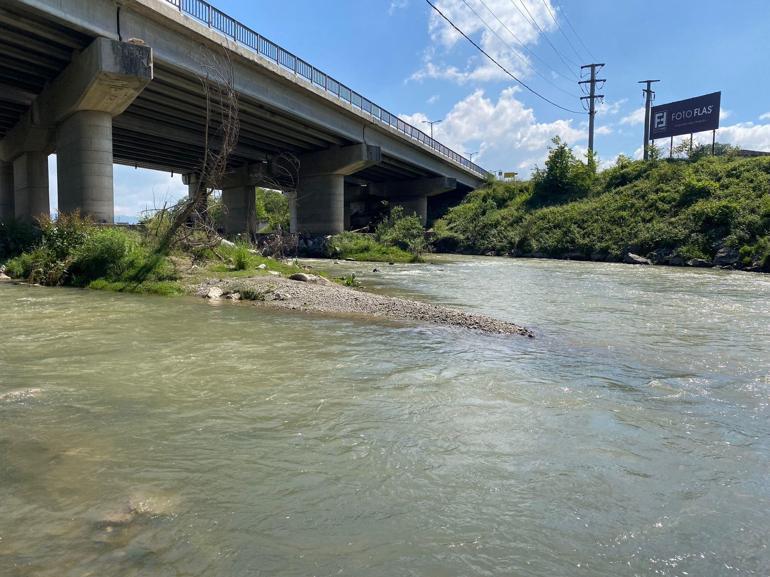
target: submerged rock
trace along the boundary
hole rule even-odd
[[[0,402],[4,402],[22,401],[38,397],[43,390],[40,388],[27,388],[25,389],[19,389],[0,394]]]

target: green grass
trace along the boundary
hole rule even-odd
[[[335,258],[350,259],[358,261],[389,262],[409,263],[414,262],[420,262],[420,258],[414,254],[400,248],[379,242],[371,235],[350,232],[346,232],[333,237],[330,243],[330,256]]]
[[[134,283],[122,281],[109,281],[102,279],[98,279],[89,283],[87,288],[95,290],[141,294],[151,294],[165,296],[178,296],[186,293],[178,281],[147,281],[138,283]]]

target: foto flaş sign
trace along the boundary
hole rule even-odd
[[[717,92],[709,94],[652,107],[650,122],[650,138],[654,140],[664,138],[710,130],[716,130],[719,126],[719,119],[721,92]]]

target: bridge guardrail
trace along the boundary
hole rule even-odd
[[[405,122],[330,76],[219,10],[204,0],[165,0],[180,11],[252,50],[313,85],[320,87],[330,94],[370,115],[373,119],[393,128],[411,138],[431,148],[441,155],[454,161],[483,178],[491,173],[432,138],[421,130]]]

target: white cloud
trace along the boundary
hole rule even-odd
[[[729,118],[733,114],[731,110],[725,109],[720,107],[719,116],[720,121]]]
[[[754,124],[749,122],[720,127],[717,132],[716,138],[718,142],[727,143],[747,149],[765,151],[770,151],[770,124]],[[699,140],[707,143],[711,142],[711,133],[700,133]]]
[[[530,169],[535,163],[541,163],[547,157],[547,148],[552,138],[557,135],[570,144],[583,141],[586,132],[573,126],[572,121],[560,119],[547,123],[538,122],[533,111],[516,98],[519,88],[512,87],[503,90],[496,101],[487,97],[480,88],[453,106],[440,125],[434,125],[434,137],[445,145],[463,154],[479,151],[473,159],[492,171],[511,168]],[[402,119],[418,127],[429,118],[423,113],[419,112],[411,115],[401,115]]]
[[[388,14],[391,15],[397,11],[404,8],[409,5],[409,0],[392,0],[388,9]]]
[[[609,126],[604,125],[595,128],[595,134],[600,135],[608,135],[613,133],[613,129]]]
[[[434,94],[428,98],[426,102],[430,105],[434,104],[440,99],[440,95],[438,94]]]
[[[620,124],[625,125],[643,125],[645,117],[645,107],[643,106],[636,109],[632,112],[620,120]]]
[[[508,0],[486,0],[486,7],[479,3],[471,4],[473,10],[462,0],[436,0],[436,7],[511,73],[518,76],[525,76],[532,72],[532,65],[525,51],[521,46],[533,45],[537,43],[540,33],[517,4]],[[471,81],[487,81],[507,79],[507,74],[483,55],[474,54],[461,67],[446,64],[443,60],[463,37],[435,11],[430,11],[429,32],[434,46],[425,52],[421,69],[411,75],[410,80],[445,79],[462,84]],[[555,29],[556,25],[548,13],[548,9],[556,13],[549,0],[527,3],[527,9],[545,32]]]
[[[761,120],[770,120],[770,112],[768,112],[760,115],[759,118]]]

